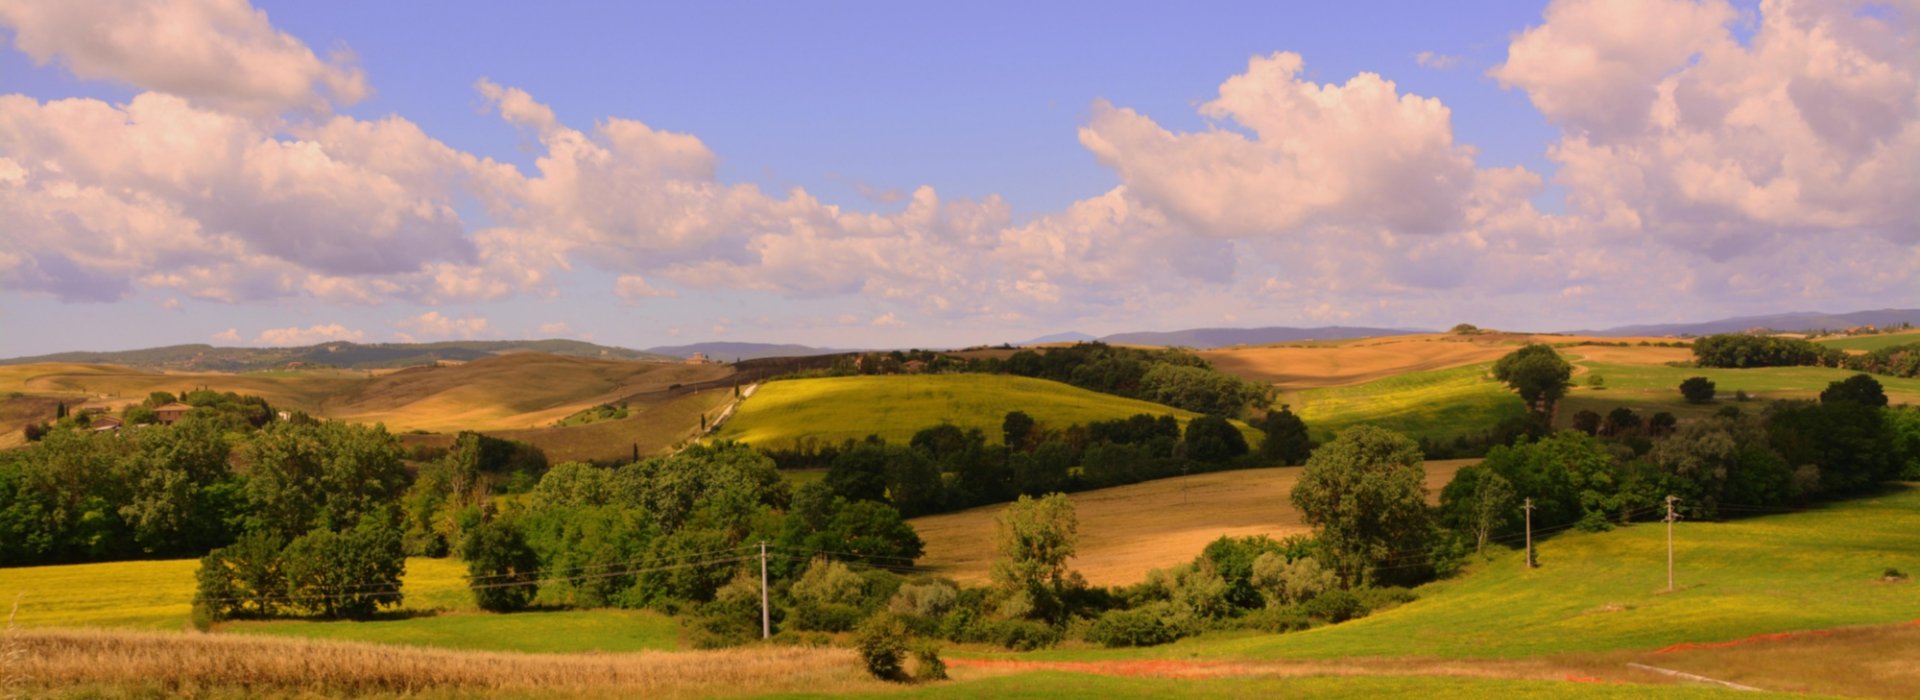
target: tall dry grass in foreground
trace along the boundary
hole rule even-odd
[[[15,619],[18,612],[20,596],[16,595],[9,613],[4,632],[0,632],[0,698],[11,700],[19,697],[23,686],[28,679],[25,672],[26,654],[25,648],[18,638],[18,629]]]
[[[25,650],[18,671],[29,677],[32,691],[42,692],[70,688],[133,687],[172,695],[239,689],[246,695],[324,695],[482,693],[680,697],[788,691],[845,692],[880,687],[865,676],[851,650],[826,648],[758,648],[695,652],[553,655],[466,652],[370,644],[240,636],[32,628],[9,635]]]

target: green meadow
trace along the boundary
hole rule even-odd
[[[1717,642],[1782,631],[1907,622],[1920,619],[1920,587],[1911,581],[1883,581],[1885,569],[1920,572],[1920,487],[1908,485],[1880,495],[1827,505],[1805,512],[1725,522],[1681,522],[1675,527],[1676,591],[1666,591],[1666,528],[1661,523],[1640,523],[1601,533],[1566,532],[1538,542],[1540,568],[1526,570],[1519,550],[1503,550],[1472,564],[1468,572],[1418,588],[1416,601],[1360,620],[1283,635],[1219,634],[1131,652],[1065,650],[1037,653],[1034,658],[1065,659],[1139,658],[1322,659],[1341,657],[1395,657],[1524,658],[1563,653],[1653,649],[1681,642]],[[1542,530],[1562,524],[1536,523]]]
[[[1303,390],[1286,394],[1280,400],[1300,415],[1318,440],[1326,440],[1339,431],[1360,424],[1374,425],[1418,437],[1445,438],[1483,431],[1508,418],[1524,415],[1524,403],[1501,383],[1490,378],[1488,363],[1446,369],[1406,373],[1356,385]]]
[[[1008,411],[1022,410],[1042,424],[1057,427],[1123,418],[1139,414],[1172,415],[1184,423],[1198,414],[1158,404],[1094,392],[1052,381],[1015,376],[970,374],[966,375],[882,375],[782,380],[765,384],[745,402],[715,436],[766,447],[789,446],[805,435],[831,444],[875,434],[891,442],[906,442],[918,430],[946,422],[965,428],[981,428],[991,443],[1000,443],[1001,424]],[[1251,444],[1257,445],[1258,433],[1242,426]]]
[[[1833,338],[1816,341],[1818,344],[1842,349],[1868,351],[1898,345],[1920,343],[1920,331]]]

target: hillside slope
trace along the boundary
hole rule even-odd
[[[0,365],[55,363],[82,364],[104,364],[165,370],[241,372],[303,365],[353,369],[374,369],[429,365],[442,361],[463,362],[512,353],[539,353],[614,360],[669,360],[663,355],[566,339],[511,341],[449,341],[426,343],[375,343],[331,342],[299,347],[217,347],[201,343],[121,351],[89,352],[68,352],[0,360]]]
[[[460,365],[414,368],[381,376],[326,402],[323,411],[326,416],[359,422],[382,422],[397,430],[495,430],[542,427],[579,410],[603,403],[623,401],[651,405],[669,400],[672,387],[722,379],[733,371],[725,365],[611,361],[543,354],[523,353],[492,357]]]
[[[920,429],[946,422],[965,428],[981,428],[992,443],[1000,442],[1001,424],[1008,411],[1024,411],[1042,424],[1058,427],[1127,417],[1138,414],[1172,415],[1184,422],[1197,414],[1158,404],[1089,391],[1058,382],[1007,375],[964,374],[863,376],[784,380],[763,384],[716,436],[766,447],[789,446],[804,436],[832,443],[876,434],[890,441],[905,442]],[[1243,427],[1255,445],[1258,435]]]

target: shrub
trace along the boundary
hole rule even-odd
[[[1697,376],[1685,379],[1679,386],[1680,392],[1688,403],[1705,403],[1713,400],[1716,391],[1714,382],[1705,377]]]
[[[882,680],[899,681],[905,679],[902,658],[908,651],[908,630],[903,622],[891,614],[881,613],[870,618],[860,625],[855,637],[856,649],[870,675]]]
[[[862,610],[856,606],[808,601],[802,601],[794,605],[791,618],[792,624],[796,629],[826,632],[842,632],[853,629],[862,619]]]
[[[1883,574],[1883,579],[1887,581],[1902,581],[1907,579],[1908,575],[1900,569],[1893,567],[1885,567]]]
[[[469,583],[479,607],[492,612],[509,612],[525,609],[538,590],[539,572],[539,557],[527,543],[520,530],[509,522],[495,521],[477,527],[470,531],[462,548],[463,557],[467,560]]]
[[[1052,646],[1060,641],[1061,633],[1057,628],[1039,621],[1017,619],[1004,620],[994,624],[991,630],[991,642],[1015,651],[1028,651]]]
[[[1086,631],[1084,640],[1110,648],[1152,646],[1171,642],[1183,637],[1182,629],[1162,618],[1170,611],[1164,603],[1146,608],[1109,611],[1096,620]]]
[[[1283,633],[1304,630],[1311,627],[1312,621],[1301,605],[1290,605],[1279,607],[1269,608],[1252,612],[1241,619],[1241,626],[1247,629],[1270,633]]]
[[[867,581],[844,563],[816,557],[797,581],[792,585],[790,592],[796,601],[821,605],[857,606],[863,601]]]
[[[340,533],[322,529],[313,531],[290,542],[282,553],[282,564],[292,599],[311,612],[331,618],[363,619],[372,615],[379,607],[400,605],[405,558],[400,531],[374,518],[367,518],[352,530]]]
[[[1349,591],[1337,589],[1323,593],[1304,603],[1301,608],[1309,617],[1329,623],[1339,623],[1355,617],[1364,614],[1359,598]]]
[[[939,617],[953,607],[958,598],[957,588],[947,582],[935,580],[922,583],[911,583],[901,586],[889,602],[889,611],[895,614],[925,617]]]
[[[915,662],[914,677],[917,681],[928,682],[948,679],[947,666],[939,655],[939,645],[931,640],[924,640],[914,646],[913,654]]]
[[[1269,607],[1278,607],[1289,604],[1305,602],[1337,586],[1337,578],[1334,572],[1321,566],[1317,559],[1310,557],[1300,557],[1289,562],[1285,554],[1276,552],[1261,555],[1254,563],[1253,584],[1258,588]]]

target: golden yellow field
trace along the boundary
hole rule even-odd
[[[456,366],[414,368],[378,377],[353,390],[328,399],[322,411],[330,417],[366,423],[381,422],[396,430],[495,430],[543,427],[574,412],[598,404],[665,390],[670,386],[719,379],[732,372],[727,366],[601,360],[536,353],[522,353],[492,357]]]
[[[91,686],[144,690],[153,697],[191,694],[209,687],[244,688],[247,696],[284,696],[440,693],[454,692],[579,697],[702,697],[799,691],[840,693],[879,690],[887,686],[866,675],[852,649],[819,647],[763,647],[691,652],[652,652],[609,654],[523,654],[455,651],[363,643],[231,635],[57,629],[16,631],[7,638],[22,659],[8,669],[26,678],[26,687],[52,690]]]
[[[1489,333],[1473,335],[1427,334],[1382,337],[1341,341],[1234,347],[1201,351],[1197,353],[1222,371],[1254,381],[1271,384],[1286,391],[1360,384],[1406,373],[1445,369],[1493,361],[1529,341],[1561,346],[1577,346],[1577,353],[1595,352],[1609,362],[1628,361],[1655,364],[1692,358],[1687,348],[1590,346],[1585,343],[1673,342],[1667,338],[1605,338],[1582,336]]]
[[[1287,499],[1303,468],[1285,467],[1207,473],[1071,494],[1079,521],[1079,554],[1070,564],[1094,585],[1122,585],[1142,581],[1149,570],[1190,562],[1208,543],[1224,535],[1236,537],[1264,534],[1277,537],[1310,531]],[[1000,504],[910,520],[927,545],[919,564],[963,582],[986,582],[994,552],[995,517],[1007,506]],[[1447,460],[1426,463],[1427,485],[1433,498],[1461,467],[1480,460]]]

